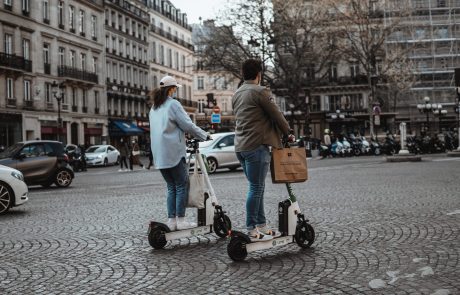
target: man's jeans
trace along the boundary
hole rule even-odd
[[[248,230],[253,230],[256,226],[261,227],[266,224],[266,220],[264,210],[264,200],[263,200],[265,184],[265,180],[268,170],[270,162],[270,154],[268,146],[262,145],[252,151],[237,152],[237,156],[242,166],[249,183],[249,190],[247,195],[246,208],[247,215],[246,220],[246,225]]]
[[[161,174],[167,183],[167,202],[168,218],[185,217],[185,209],[187,197],[187,190],[188,172],[186,163],[184,158],[175,167],[164,169],[160,169]]]

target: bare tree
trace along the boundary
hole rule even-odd
[[[378,101],[374,94],[377,81],[380,85],[384,77],[390,77],[396,73],[398,68],[396,65],[401,63],[411,49],[407,44],[396,49],[392,48],[388,49],[386,42],[390,36],[399,30],[404,21],[410,14],[410,1],[406,0],[396,1],[384,1],[362,0],[350,0],[345,2],[340,0],[325,0],[324,5],[330,6],[330,10],[333,15],[331,24],[337,32],[339,46],[338,47],[341,56],[348,61],[358,63],[364,74],[367,78],[369,89],[371,89],[373,95],[369,96],[368,107],[370,126],[370,134],[374,135],[374,126],[372,109],[373,103]]]
[[[336,48],[329,35],[329,30],[326,24],[328,15],[327,10],[319,1],[281,0],[257,0],[253,1],[238,1],[216,22],[221,25],[215,25],[207,37],[203,39],[203,57],[206,67],[226,70],[241,78],[241,65],[244,60],[251,57],[260,58],[265,66],[263,70],[263,83],[270,86],[274,93],[285,98],[290,108],[291,114],[296,113],[301,114],[299,120],[308,125],[309,116],[306,98],[327,74],[327,70],[335,52]],[[293,124],[294,115],[289,116]]]

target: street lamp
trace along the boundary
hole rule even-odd
[[[418,104],[417,107],[420,113],[425,113],[426,115],[426,126],[425,131],[427,132],[429,129],[429,113],[432,112],[432,107],[435,106],[437,108],[436,104],[433,104],[433,105],[428,102],[430,102],[430,98],[427,96],[423,99],[425,103],[426,104]]]
[[[54,80],[51,86],[52,86],[52,92],[58,103],[58,112],[57,131],[57,140],[60,141],[60,133],[62,126],[62,120],[60,115],[61,101],[63,101],[63,99],[65,94],[61,89],[61,85],[59,84],[55,81]]]
[[[455,110],[457,114],[457,124],[458,122],[457,129],[458,135],[457,140],[458,138],[458,144],[457,151],[460,152],[460,87],[458,87],[456,88],[457,96],[457,106]]]
[[[443,109],[441,104],[439,104],[438,103],[437,108],[433,108],[433,114],[439,118],[439,133],[441,133],[441,121],[442,117],[448,116],[447,115],[448,111]]]

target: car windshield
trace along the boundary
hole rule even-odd
[[[106,151],[106,147],[102,146],[92,146],[94,147],[89,147],[86,151],[86,153],[102,153]]]
[[[24,144],[17,143],[7,148],[4,152],[0,153],[0,159],[8,158],[12,156],[14,154],[19,150],[20,150],[23,145]]]
[[[216,142],[216,140],[218,140],[223,135],[219,134],[212,134],[211,136],[212,140],[200,142],[199,145],[200,148],[205,148],[210,146]]]

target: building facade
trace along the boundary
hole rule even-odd
[[[192,69],[193,63],[192,27],[188,24],[187,15],[173,5],[170,1],[154,0],[146,1],[150,17],[149,38],[149,58],[150,72],[149,87],[153,88],[157,88],[162,77],[169,75],[175,77],[178,82],[182,87],[178,89],[178,99],[191,117],[194,117],[197,109],[197,102],[192,100],[193,92],[193,73]]]
[[[136,126],[143,126],[148,119],[148,109],[146,105],[149,89],[148,39],[149,17],[143,1],[111,0],[104,0],[105,18],[105,45],[106,57],[105,64],[107,92],[107,100],[109,123],[109,134],[112,142],[117,142],[122,136],[136,136],[143,135],[144,131]],[[118,128],[121,126],[128,126],[128,128]]]
[[[99,23],[103,15],[103,7],[102,0],[88,1],[52,0],[31,1],[3,0],[0,6],[0,35],[3,41],[0,47],[0,115],[0,145],[10,145],[18,141],[38,138],[60,140],[66,143],[82,144],[87,143],[99,143],[106,140],[107,128],[104,80],[105,76],[102,67],[104,53],[102,40],[103,28]]]

